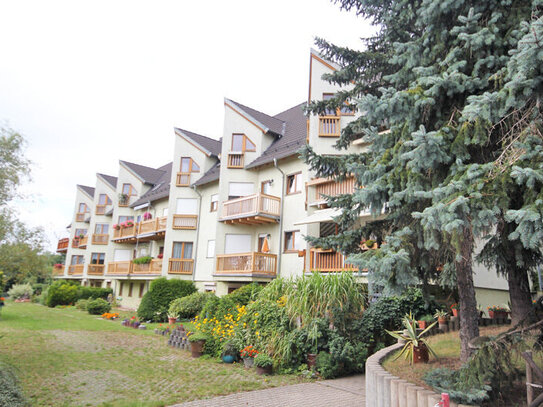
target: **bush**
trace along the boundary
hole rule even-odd
[[[150,256],[141,256],[143,257],[136,258],[131,261],[135,264],[149,264],[152,260],[153,258]]]
[[[231,293],[226,296],[232,300],[234,304],[241,305],[247,305],[251,301],[255,301],[258,296],[258,294],[262,291],[263,287],[257,283],[252,283],[243,286],[235,290]]]
[[[137,312],[139,318],[145,321],[150,320],[156,322],[161,322],[166,321],[168,311],[170,304],[174,299],[184,297],[197,291],[192,281],[176,279],[158,278],[151,283],[150,290],[144,295]]]
[[[12,299],[30,299],[33,293],[32,285],[28,284],[16,284],[18,285],[13,285],[9,291],[8,292],[8,296]]]
[[[75,305],[77,309],[85,311],[87,311],[87,308],[89,301],[88,299],[79,299],[76,303]]]
[[[175,315],[178,317],[176,318],[187,319],[192,318],[199,314],[208,300],[213,297],[215,297],[215,294],[209,293],[196,292],[189,295],[181,298],[175,299],[170,305],[168,314]]]
[[[37,296],[41,295],[43,291],[47,289],[48,288],[48,284],[40,283],[35,283],[31,285],[34,292],[33,294]]]
[[[92,315],[101,315],[105,313],[108,313],[111,309],[111,304],[105,300],[101,298],[99,298],[88,301],[87,308],[88,313]]]
[[[268,355],[264,353],[259,353],[254,359],[254,364],[255,366],[264,368],[273,365],[273,359]]]
[[[11,367],[3,363],[0,363],[0,406],[19,407],[25,407],[27,404],[20,387],[19,382]]]
[[[47,295],[46,304],[49,307],[54,307],[58,305],[70,305],[75,303],[79,297],[78,296],[78,286],[72,284],[65,281],[59,280],[61,281],[56,281],[49,287]]]
[[[479,386],[475,385],[471,388],[463,388],[459,378],[460,372],[446,368],[438,368],[427,372],[423,377],[423,380],[436,391],[448,393],[453,401],[463,404],[479,404],[489,399],[489,393],[492,389],[490,386],[486,385]]]
[[[79,299],[94,299],[101,298],[107,300],[108,296],[114,292],[111,288],[91,287],[87,287],[81,286],[78,289],[78,295]]]

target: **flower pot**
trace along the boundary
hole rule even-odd
[[[252,357],[247,357],[243,358],[244,367],[247,368],[252,368],[254,365],[254,358]]]
[[[490,318],[495,319],[506,319],[508,313],[505,311],[492,311],[488,310]]]
[[[268,365],[270,366],[262,367],[256,366],[256,373],[259,375],[271,375],[272,373],[272,365]]]
[[[427,322],[425,321],[418,321],[419,328],[423,330],[425,330],[427,327]]]
[[[458,309],[453,309],[451,310],[454,317],[457,317],[458,315]]]
[[[438,317],[438,324],[441,325],[446,325],[447,323],[447,318],[445,317]]]
[[[227,363],[230,364],[234,362],[234,356],[230,355],[225,355],[221,357],[223,358],[222,359],[223,363]]]
[[[171,325],[175,324],[177,319],[178,318],[172,318],[168,317],[168,323]]]
[[[307,355],[307,364],[309,369],[310,369],[316,366],[316,362],[317,354],[309,353]]]
[[[191,342],[191,353],[192,357],[197,358],[202,356],[203,354],[203,349],[205,344],[205,340],[201,340],[199,341]]]
[[[428,363],[429,359],[429,354],[427,346],[422,343],[418,346],[413,348],[414,359],[414,363]]]

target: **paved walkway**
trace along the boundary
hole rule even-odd
[[[171,407],[299,407],[303,406],[318,407],[329,407],[333,406],[350,407],[365,407],[365,379],[363,375],[358,375],[338,379],[321,381],[310,383],[293,385],[240,393],[179,404]]]

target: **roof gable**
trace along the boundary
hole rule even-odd
[[[94,198],[94,196],[95,188],[78,184],[77,186],[78,188],[92,199]]]
[[[160,169],[156,169],[149,167],[121,160],[120,159],[119,163],[129,170],[135,175],[144,183],[153,185],[157,183],[159,179],[163,176],[165,171]]]
[[[282,136],[284,132],[284,122],[277,118],[251,108],[234,101],[225,98],[225,105],[229,107],[245,118],[266,133],[271,132],[277,135]]]
[[[179,128],[174,128],[175,133],[183,138],[192,144],[203,152],[208,156],[219,156],[221,152],[221,141],[220,141]]]

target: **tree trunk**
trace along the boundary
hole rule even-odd
[[[455,261],[457,284],[459,299],[459,307],[460,329],[459,333],[461,344],[461,353],[460,357],[463,364],[467,361],[472,352],[469,346],[469,342],[473,339],[479,336],[478,317],[477,305],[473,280],[472,261],[472,256],[474,244],[474,240],[472,232],[470,228],[464,228],[461,246],[461,260]]]
[[[507,276],[511,305],[511,317],[513,326],[517,324],[529,314],[532,309],[532,302],[527,271],[514,266],[508,269]]]

